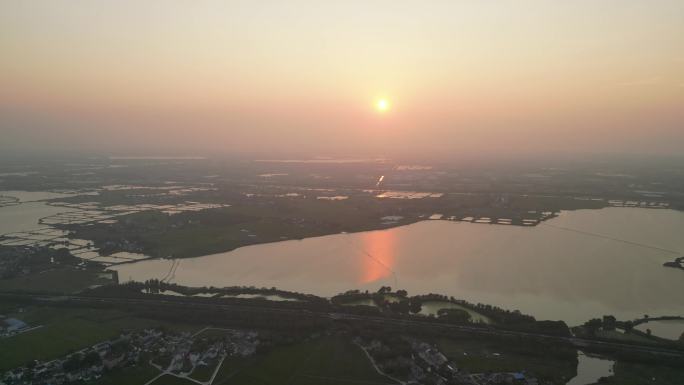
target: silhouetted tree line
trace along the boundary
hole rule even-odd
[[[119,298],[146,298],[147,293],[156,293],[163,294],[167,289],[189,296],[167,296],[164,301],[187,304],[198,303],[211,303],[231,305],[243,305],[258,308],[267,303],[269,308],[298,309],[322,312],[333,312],[354,314],[368,316],[385,316],[393,318],[413,318],[412,314],[419,312],[424,301],[441,301],[454,303],[482,314],[493,320],[499,328],[561,336],[570,336],[566,323],[559,321],[536,321],[533,317],[522,314],[518,311],[509,311],[493,306],[480,304],[474,305],[462,300],[437,294],[431,294],[409,297],[404,291],[393,293],[387,285],[374,293],[352,290],[334,297],[330,300],[312,295],[284,291],[272,288],[238,287],[216,288],[193,288],[167,283],[157,279],[153,279],[143,282],[129,282],[118,285],[109,285],[90,290],[88,294],[94,296],[105,296]],[[233,294],[250,293],[266,295],[280,295],[286,297],[301,299],[300,301],[266,301],[262,299],[227,297],[190,297],[194,294],[207,292],[222,294]],[[461,324],[470,320],[470,316],[454,310],[443,312],[438,317],[422,318],[433,322]],[[360,299],[371,299],[377,307],[361,305],[349,306],[344,304]],[[473,326],[492,327],[484,324],[472,323]],[[390,295],[396,298],[390,301],[386,298]]]
[[[393,293],[391,287],[387,286],[382,286],[378,291],[374,293],[367,291],[361,292],[358,290],[351,290],[333,297],[329,300],[334,304],[339,305],[345,305],[348,307],[355,307],[359,306],[372,307],[367,305],[359,305],[349,306],[350,303],[361,300],[372,300],[375,305],[379,310],[395,314],[406,315],[420,312],[421,308],[421,302],[407,297],[407,290],[398,290]],[[388,300],[387,296],[392,296],[395,300]]]
[[[239,287],[227,287],[223,288],[209,287],[188,287],[166,282],[156,279],[152,279],[142,282],[131,281],[115,285],[108,285],[86,290],[82,295],[91,296],[120,297],[129,298],[148,298],[147,293],[164,295],[167,290],[182,294],[185,296],[170,296],[164,299],[168,301],[184,301],[188,300],[221,303],[262,304],[266,302],[272,307],[327,308],[331,305],[327,299],[313,295],[281,290],[273,288]],[[245,298],[225,296],[221,294],[230,295],[248,294],[269,295],[278,295],[286,298],[297,299],[297,301],[267,301],[261,298]],[[214,297],[206,297],[192,296],[201,293],[210,293],[217,295]]]

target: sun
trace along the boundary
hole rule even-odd
[[[383,98],[379,99],[378,99],[375,104],[376,109],[380,112],[384,112],[388,110],[390,107],[390,103],[387,99]]]

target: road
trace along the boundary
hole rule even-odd
[[[406,382],[399,380],[399,379],[385,373],[379,368],[371,354],[360,344],[356,342],[354,342],[364,353],[373,367],[377,373],[392,380],[401,385],[405,385],[407,383]]]

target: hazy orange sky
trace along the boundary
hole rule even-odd
[[[364,154],[590,152],[681,154],[684,147],[684,0],[534,1],[523,0],[378,1],[57,1],[3,0],[0,6],[0,150],[72,149],[118,153],[291,152]],[[381,96],[390,100],[391,108],[381,114],[374,106]]]

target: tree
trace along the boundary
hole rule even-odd
[[[97,352],[93,351],[91,351],[83,357],[83,358],[80,365],[85,368],[98,365],[102,363],[101,357],[100,356]]]
[[[72,256],[68,248],[60,248],[55,251],[54,256],[55,261],[62,263],[67,262],[71,259],[72,259],[76,258]]]
[[[64,361],[62,366],[65,371],[68,372],[72,372],[77,370],[80,368],[81,358],[81,353],[77,353],[70,356]]]
[[[591,335],[594,335],[596,331],[597,331],[601,328],[602,324],[602,320],[597,318],[594,318],[584,323],[583,327],[584,327],[587,332]]]
[[[616,319],[614,316],[610,315],[604,315],[603,318],[602,325],[604,330],[610,331],[615,330],[616,324]]]
[[[422,308],[422,303],[419,299],[413,298],[409,301],[409,304],[410,312],[415,314],[420,312]]]
[[[408,314],[410,309],[409,302],[408,300],[402,299],[403,300],[397,302],[389,303],[389,307],[393,312],[401,314]]]
[[[379,294],[391,293],[391,287],[389,286],[381,286],[378,291]]]

